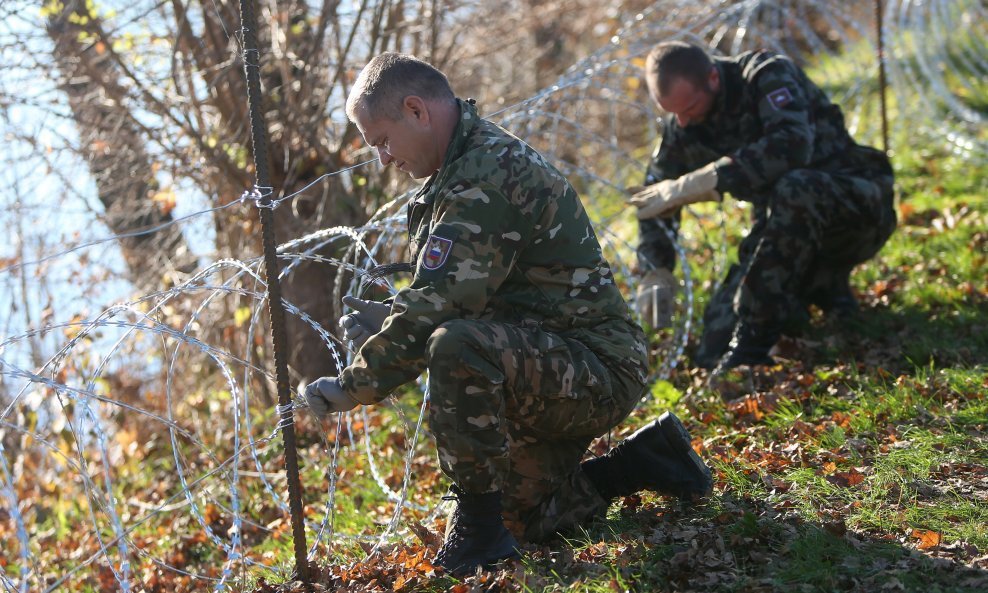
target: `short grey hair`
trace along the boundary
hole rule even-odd
[[[347,99],[346,112],[350,120],[354,121],[355,111],[361,104],[365,106],[372,118],[386,117],[392,120],[402,119],[402,102],[408,95],[415,95],[425,99],[456,100],[446,75],[433,66],[410,55],[390,52],[379,55],[371,60],[360,73]]]

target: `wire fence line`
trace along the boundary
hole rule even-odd
[[[258,359],[256,347],[268,333],[262,325],[267,296],[260,258],[216,260],[179,285],[105,308],[93,317],[53,322],[0,337],[0,373],[9,398],[0,403],[0,581],[3,591],[57,591],[95,580],[110,589],[139,590],[148,581],[147,567],[186,577],[195,589],[241,590],[247,573],[278,573],[287,556],[285,521],[289,513],[278,438],[282,411],[271,405],[271,361]],[[874,143],[880,133],[874,13],[838,0],[707,2],[665,0],[631,19],[609,44],[574,65],[552,85],[520,103],[488,115],[535,146],[574,182],[591,212],[617,277],[627,284],[634,275],[634,221],[620,199],[626,180],[642,178],[648,146],[660,133],[655,108],[641,93],[640,69],[648,49],[659,40],[674,38],[699,42],[725,54],[764,46],[797,56],[843,108],[854,136]],[[421,402],[408,409],[395,402],[383,412],[363,408],[336,418],[327,431],[311,422],[297,393],[291,407],[310,436],[299,450],[306,472],[306,528],[310,559],[329,554],[337,545],[366,544],[369,555],[394,538],[408,537],[410,521],[427,523],[444,510],[432,491],[415,483],[416,469],[430,462],[432,452],[423,423],[429,395],[423,392]],[[985,111],[966,98],[983,94],[988,65],[986,6],[977,0],[885,2],[883,25],[892,137],[929,142],[979,162],[986,157]],[[393,295],[396,287],[386,279],[368,280],[366,272],[384,261],[404,239],[406,193],[383,205],[362,227],[334,227],[287,241],[278,248],[284,279],[292,276],[305,261],[345,270],[329,299],[365,292],[370,281]],[[722,218],[737,215],[727,205],[723,211],[692,213],[702,223],[690,227],[678,250],[683,286],[673,327],[658,346],[655,379],[667,377],[679,362],[692,328],[695,290],[689,254],[701,248],[716,252],[719,267],[727,264]],[[358,526],[341,524],[340,498],[365,495],[341,490],[349,473],[368,473],[385,503],[374,509],[378,521]],[[337,368],[343,368],[353,354],[332,327],[323,327],[294,303],[284,300],[286,312],[316,331]],[[84,238],[53,254],[0,268],[2,275],[13,275],[122,238]],[[58,349],[30,367],[20,351],[39,335],[62,336]],[[214,320],[227,319],[237,347],[213,345]],[[249,206],[273,188],[251,188],[224,208]],[[139,369],[140,384],[120,384],[116,370]],[[192,213],[167,224],[182,227],[216,209]],[[313,185],[368,165],[368,161],[319,177]],[[191,553],[219,560],[212,568],[188,561]],[[375,441],[382,433],[395,434],[388,453]],[[148,482],[152,470],[174,477],[172,483]],[[274,209],[302,194],[310,187],[270,202]],[[143,466],[151,451],[159,452],[154,469]],[[83,519],[68,525],[58,516]]]

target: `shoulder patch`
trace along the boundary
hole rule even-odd
[[[776,109],[780,109],[793,101],[792,96],[787,87],[782,87],[767,94],[766,98],[771,106]]]
[[[437,270],[445,264],[453,243],[452,240],[434,235],[430,235],[423,250],[422,261],[423,267],[428,270]]]

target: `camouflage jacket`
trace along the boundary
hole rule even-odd
[[[579,340],[606,361],[644,379],[648,367],[644,333],[634,321],[614,279],[581,201],[568,181],[536,151],[497,125],[480,118],[472,102],[459,101],[461,116],[442,165],[407,206],[410,250],[415,269],[412,282],[393,297],[392,310],[381,331],[367,340],[353,361],[339,376],[346,392],[364,404],[382,400],[395,388],[416,378],[425,368],[426,341],[441,323],[459,317],[538,325],[545,330]]]
[[[715,161],[718,175],[717,189],[764,208],[767,194],[782,175],[793,169],[814,169],[866,177],[893,174],[887,156],[873,148],[857,145],[847,131],[842,111],[788,57],[761,50],[713,60],[720,73],[721,87],[711,112],[704,121],[683,128],[671,116],[665,119],[662,139],[652,157],[646,176],[646,184],[677,177]],[[661,260],[662,244],[667,241],[657,219],[643,221],[640,254],[655,264]],[[656,249],[648,248],[653,241]]]

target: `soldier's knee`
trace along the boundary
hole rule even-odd
[[[773,209],[800,207],[806,201],[813,187],[818,184],[814,182],[814,172],[805,170],[794,170],[786,173],[778,179],[773,189],[771,204]]]
[[[429,384],[435,398],[436,391],[445,390],[448,386],[461,384],[469,376],[479,381],[486,381],[492,384],[502,384],[505,380],[505,374],[502,358],[506,344],[495,343],[489,333],[488,323],[483,321],[461,319],[444,322],[428,337],[426,345],[426,365],[429,371]],[[445,397],[459,397],[455,394],[450,393]]]
[[[474,332],[471,327],[472,322],[468,320],[456,319],[442,323],[430,336],[427,341],[426,348],[427,361],[440,360],[452,357],[456,359],[462,356],[465,348],[469,348],[471,343],[475,342]]]

